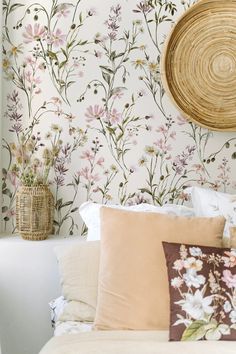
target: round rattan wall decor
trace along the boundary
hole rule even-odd
[[[171,97],[179,110],[190,120],[196,123],[213,130],[228,131],[236,131],[236,0],[201,0],[191,7],[179,20],[172,31],[166,45],[162,58],[162,76],[164,87]]]

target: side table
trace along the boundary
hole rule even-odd
[[[66,238],[53,236],[43,241],[26,241],[17,236],[0,236],[0,334],[2,354],[37,354],[42,347],[53,334],[50,319],[50,312],[48,304],[51,300],[61,295],[59,275],[56,258],[53,250],[56,245],[67,245],[73,242],[81,241],[82,237],[70,237]]]

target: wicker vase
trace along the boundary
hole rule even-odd
[[[21,188],[20,186],[16,195],[16,226],[19,233],[23,239],[32,240],[42,240],[46,239],[48,235],[52,232],[53,225],[54,203],[53,196],[48,187],[48,186],[27,187],[23,186]]]

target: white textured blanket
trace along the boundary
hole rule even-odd
[[[204,341],[196,342],[168,342],[168,332],[146,331],[93,331],[88,333],[68,334],[52,338],[44,347],[39,354],[236,354],[236,342],[223,342],[225,341],[213,342]]]

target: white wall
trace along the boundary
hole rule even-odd
[[[61,295],[59,276],[56,258],[53,249],[56,245],[66,245],[71,242],[75,242],[78,238],[64,239],[50,239],[42,242],[38,241],[24,241],[17,237],[5,237],[0,239],[0,335],[2,350],[2,354],[37,354],[42,347],[53,334],[50,320],[49,301]]]

